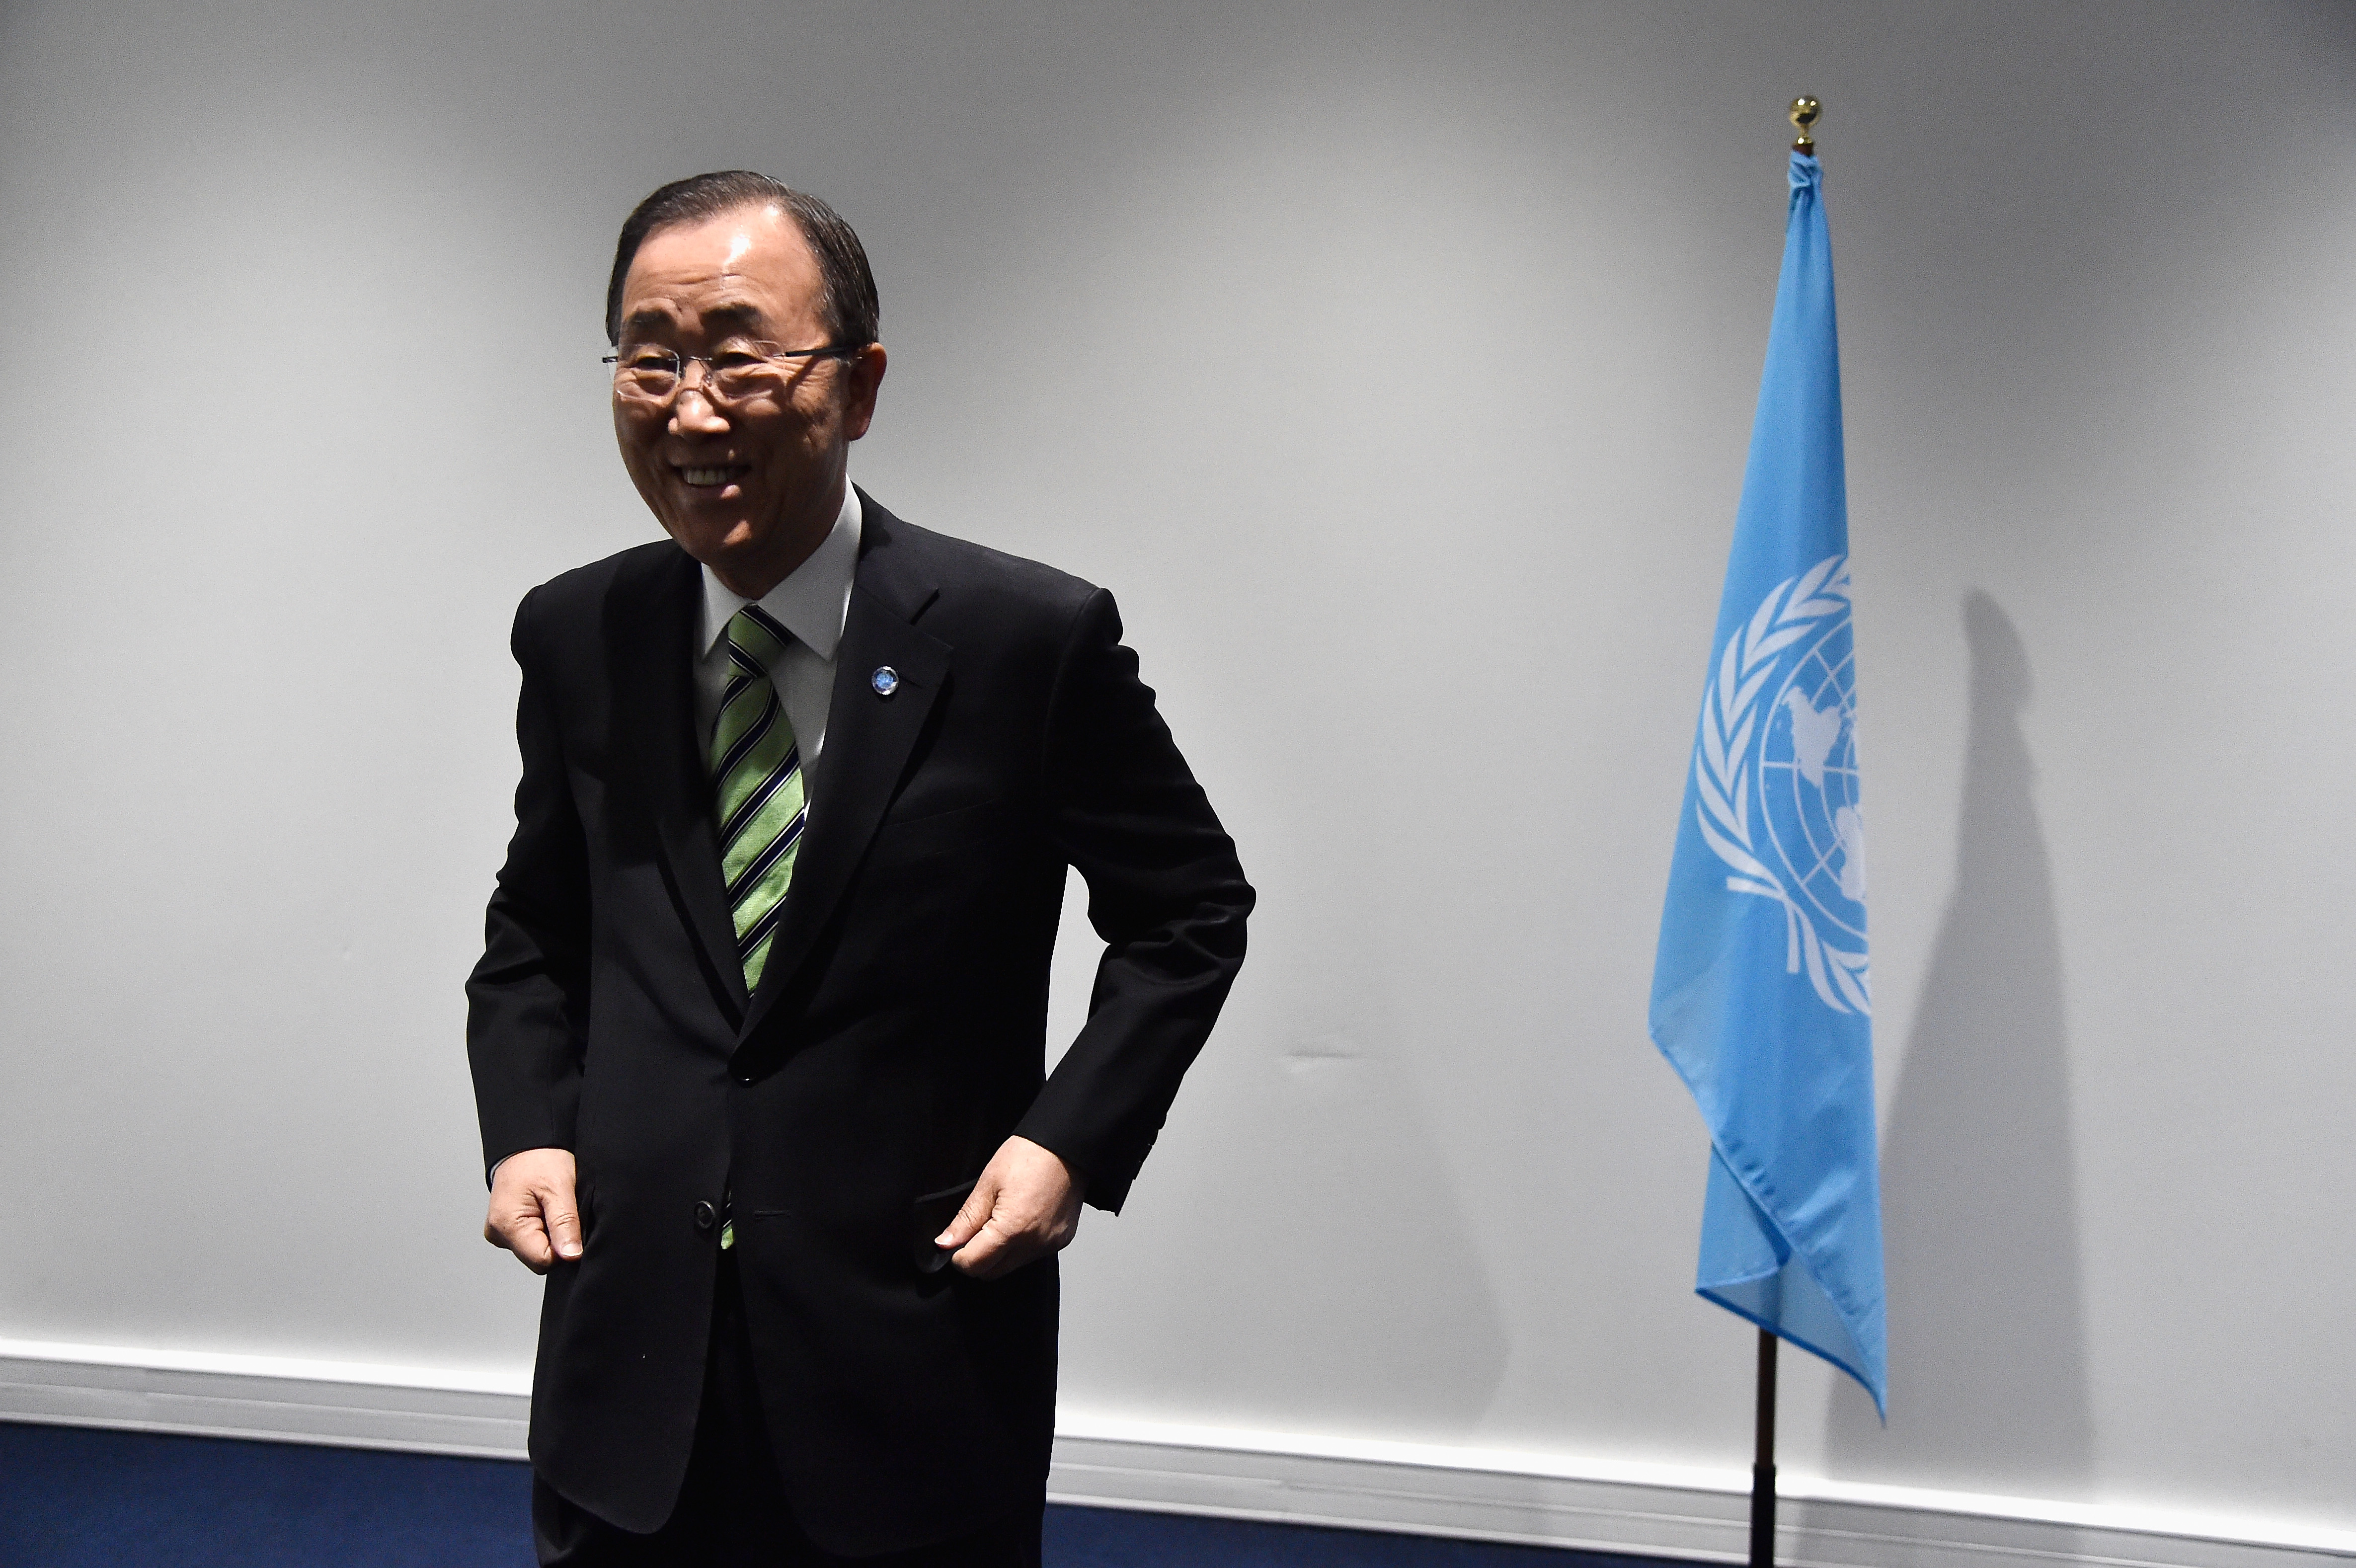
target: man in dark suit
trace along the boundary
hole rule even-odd
[[[1108,594],[1065,575],[906,524],[847,483],[847,446],[867,430],[884,369],[872,277],[855,235],[823,203],[741,171],[677,183],[651,195],[624,227],[608,299],[616,430],[626,469],[670,538],[563,575],[525,597],[512,636],[521,676],[517,828],[488,911],[486,953],[470,981],[469,1051],[492,1189],[486,1236],[547,1276],[532,1412],[536,1532],[542,1563],[1035,1563],[1054,1414],[1058,1251],[1087,1202],[1117,1210],[1239,967],[1252,895],[1222,828],[1156,714]],[[1046,980],[1067,865],[1083,874],[1105,952],[1086,1025],[1052,1075],[1043,1074]]]

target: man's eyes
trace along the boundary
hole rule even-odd
[[[747,342],[723,345],[701,358],[715,368],[743,368],[766,362],[769,357],[763,345]],[[621,362],[636,367],[656,366],[681,358],[673,349],[649,345],[624,347],[620,351]]]

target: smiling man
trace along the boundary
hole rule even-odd
[[[469,1049],[491,1190],[485,1236],[547,1276],[530,1432],[538,1550],[545,1564],[1035,1564],[1053,1424],[1057,1285],[1054,1253],[1072,1238],[1082,1201],[1117,1211],[1240,966],[1251,895],[1226,836],[1157,714],[1108,594],[1072,577],[903,522],[847,481],[848,447],[869,429],[886,368],[872,275],[857,236],[825,203],[741,170],[664,186],[624,224],[607,297],[616,432],[628,475],[669,538],[559,576],[525,597],[511,639],[521,673],[516,831],[488,911],[486,952],[469,983]],[[1051,1076],[1043,1072],[1046,982],[1068,865],[1082,873],[1105,951],[1087,1023]]]

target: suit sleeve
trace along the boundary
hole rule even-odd
[[[1017,1130],[1088,1176],[1087,1202],[1116,1212],[1167,1114],[1183,1076],[1204,1044],[1244,959],[1246,919],[1255,901],[1234,847],[1155,709],[1152,692],[1139,678],[1137,656],[1121,643],[1121,623],[1110,594],[1098,589],[1076,617],[1059,663],[1043,771],[1048,834],[1088,885],[1090,923],[1107,944],[1093,989],[1088,1018]]]
[[[469,978],[467,1042],[487,1171],[510,1154],[534,1147],[572,1147],[579,1094],[588,994],[588,884],[585,839],[570,788],[545,660],[532,635],[533,591],[518,610],[510,645],[522,674],[516,726],[523,772],[515,797],[516,829],[488,906],[484,955]]]

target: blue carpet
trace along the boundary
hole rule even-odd
[[[0,1423],[0,1568],[531,1568],[528,1470],[512,1462]],[[1648,1568],[1647,1560],[1416,1537],[1094,1509],[1053,1508],[1047,1514],[1046,1568]]]
[[[1418,1536],[1098,1509],[1050,1507],[1045,1523],[1044,1568],[1674,1568],[1657,1560]]]

